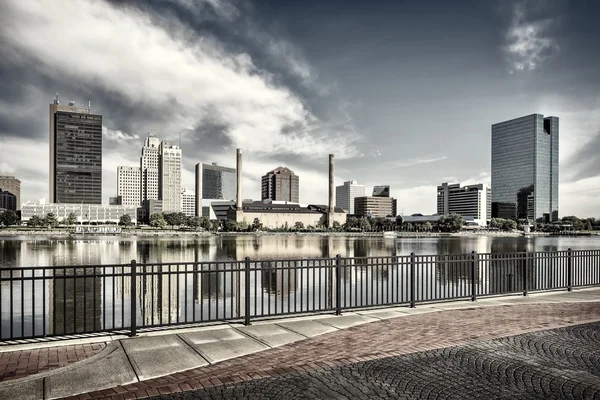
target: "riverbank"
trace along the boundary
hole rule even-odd
[[[124,229],[120,234],[89,234],[73,233],[65,229],[55,229],[51,230],[43,229],[28,230],[20,228],[14,229],[0,229],[0,237],[29,236],[39,236],[69,238],[94,237],[104,237],[108,236],[125,237],[200,237],[221,236],[225,237],[246,236],[308,236],[339,237],[367,237],[379,238],[383,237],[391,239],[396,238],[438,238],[461,237],[478,237],[482,236],[499,237],[523,237],[523,232],[476,231],[462,231],[454,233],[428,232],[378,232],[268,232],[264,231],[254,232],[217,232],[164,229]],[[550,233],[530,233],[528,236],[550,236]],[[593,236],[599,233],[592,233]]]

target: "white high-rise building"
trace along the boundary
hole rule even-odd
[[[139,167],[123,166],[119,166],[117,169],[117,197],[120,197],[120,204],[123,205],[140,206],[141,202],[140,187],[141,180],[140,169]]]
[[[181,163],[182,153],[180,148],[167,142],[163,141],[160,145],[159,180],[159,197],[162,201],[163,212],[177,212],[181,211]]]
[[[193,191],[183,188],[181,191],[181,211],[187,216],[194,216],[196,209],[196,195]]]
[[[478,184],[461,187],[459,183],[453,184],[444,183],[437,187],[437,214],[446,215],[453,213],[459,214],[465,217],[472,217],[479,225],[484,226],[491,217],[491,188],[484,184]]]
[[[355,213],[355,205],[354,207],[356,197],[365,197],[365,186],[357,184],[357,181],[345,181],[344,184],[336,187],[336,207],[342,208],[346,213],[353,214]]]
[[[141,201],[148,200],[159,200],[159,155],[160,139],[151,136],[146,138],[142,150],[142,154],[140,160],[140,164],[141,182],[140,187]]]

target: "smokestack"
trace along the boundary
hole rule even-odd
[[[334,163],[335,163],[333,154],[329,154],[329,193],[328,216],[328,227],[332,227],[333,223],[334,203]]]
[[[199,163],[195,165],[195,191],[196,197],[195,202],[196,200],[195,207],[195,216],[200,217],[202,216],[202,171],[201,164]]]
[[[242,211],[242,149],[237,148],[237,153],[236,170],[237,180],[237,188],[236,209],[238,211]]]

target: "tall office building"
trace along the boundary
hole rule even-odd
[[[120,198],[120,205],[124,205],[139,206],[141,203],[140,190],[141,176],[139,167],[123,166],[119,166],[117,169],[117,198]]]
[[[201,164],[201,181],[202,199],[227,200],[235,200],[237,195],[236,169],[217,165],[217,163],[210,164]]]
[[[372,196],[375,197],[390,197],[390,186],[388,185],[379,185],[373,187],[373,191]]]
[[[13,176],[8,176],[0,175],[0,189],[11,193],[15,196],[16,202],[16,210],[21,210],[20,197],[20,191],[21,181]]]
[[[445,183],[437,187],[437,214],[442,215],[447,215],[451,213],[455,213],[467,217],[471,217],[480,225],[486,225],[491,216],[491,190],[487,185],[483,184],[470,185],[462,187],[458,184],[452,184]]]
[[[492,141],[492,203],[517,203],[517,218],[522,219],[529,219],[535,222],[549,222],[558,220],[559,136],[559,117],[545,117],[539,113],[527,116],[495,124],[491,127]]]
[[[153,136],[150,136],[145,139],[140,159],[140,175],[141,173],[140,189],[141,201],[154,200],[159,200],[159,164],[160,156],[159,149],[161,140]]]
[[[277,201],[286,201],[294,203],[299,203],[299,177],[287,167],[279,167],[263,175],[261,181],[261,196],[262,200],[269,199]]]
[[[163,141],[160,145],[159,180],[159,191],[163,209],[164,212],[177,212],[181,211],[181,161],[182,153],[180,148],[167,142]]]
[[[354,212],[355,198],[365,196],[365,186],[357,184],[357,181],[345,181],[344,184],[336,187],[336,207],[340,207],[347,213],[353,214]]]
[[[50,203],[72,203],[101,204],[102,200],[102,116],[98,114],[91,114],[91,106],[84,107],[78,106],[73,102],[69,102],[69,106],[61,105],[57,94],[53,103],[49,105],[50,161],[49,165],[50,171]]]

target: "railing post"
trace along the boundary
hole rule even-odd
[[[570,247],[567,251],[567,289],[569,292],[572,291],[572,250]]]
[[[526,249],[524,253],[524,257],[523,276],[523,296],[527,296],[528,290],[528,271],[529,257],[529,253]]]
[[[131,323],[130,332],[130,336],[133,337],[137,335],[136,331],[137,325],[136,289],[137,277],[137,265],[136,260],[132,260],[130,266],[131,270],[130,275],[130,315]]]
[[[335,292],[336,300],[336,310],[335,314],[337,315],[341,315],[341,311],[342,307],[341,302],[341,256],[338,254],[335,259],[336,264],[335,268],[336,272],[336,294]]]
[[[416,281],[415,273],[416,269],[415,264],[415,253],[411,251],[410,276],[410,305],[411,309],[416,307],[415,302],[415,279]]]
[[[244,314],[244,326],[250,326],[250,290],[250,261],[249,257],[245,257],[245,268],[244,273],[245,271],[244,300],[245,311]]]
[[[477,277],[477,255],[475,251],[472,251],[471,256],[471,301],[474,302],[476,301],[477,289],[476,283]]]

